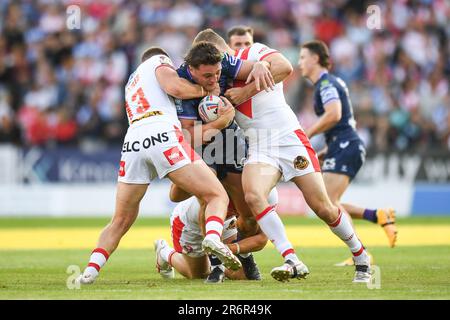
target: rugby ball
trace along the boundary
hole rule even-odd
[[[204,97],[199,104],[198,108],[199,114],[202,120],[206,123],[216,120],[219,116],[218,113],[218,109],[224,107],[225,105],[221,98],[217,96],[213,95],[209,95]]]

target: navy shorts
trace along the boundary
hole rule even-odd
[[[230,173],[242,174],[244,162],[248,155],[248,142],[241,129],[231,128],[222,133],[221,139],[216,139],[208,145],[202,148],[202,157],[208,166],[216,171],[218,179],[222,180]]]
[[[329,172],[347,175],[352,180],[356,175],[365,161],[366,151],[363,142],[360,140],[338,140],[328,144],[328,152],[326,153],[322,167],[322,172]]]

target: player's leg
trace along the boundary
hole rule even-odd
[[[294,275],[296,277],[305,277],[309,272],[304,264],[298,258],[291,243],[288,239],[283,223],[277,213],[274,206],[269,205],[268,198],[269,193],[276,185],[281,178],[281,174],[279,170],[273,166],[265,163],[251,163],[245,165],[242,180],[245,195],[245,199],[264,234],[268,237],[285,260],[285,264],[281,267],[272,269],[271,275],[276,279],[280,281],[286,281]]]
[[[361,208],[350,204],[344,204],[340,202],[340,200],[345,191],[348,187],[350,183],[350,179],[347,175],[329,172],[324,172],[323,175],[324,182],[329,196],[332,203],[339,207],[349,214],[354,219],[362,219],[377,223],[383,228],[387,236],[390,246],[394,248],[397,237],[397,231],[395,223],[395,211],[392,209],[373,209],[375,210]]]
[[[338,173],[328,172],[323,172],[323,178],[327,191],[328,195],[330,199],[333,204],[340,208],[343,213],[348,214],[344,206],[339,202],[342,196],[348,187],[350,183],[350,179],[348,175]],[[336,266],[350,266],[354,265],[353,257],[351,257],[341,262],[334,265]],[[372,265],[373,262],[373,257],[368,253]],[[353,216],[349,215],[350,220],[353,225],[352,217]]]
[[[240,221],[240,231],[243,236],[249,235],[250,236],[256,234],[258,229],[258,225],[252,212],[250,208],[245,200],[245,196],[244,191],[242,184],[242,174],[228,172],[226,177],[221,181],[224,187],[229,195],[232,202],[239,215],[242,219]]]
[[[337,173],[327,172],[322,173],[324,184],[325,184],[327,193],[332,203],[336,205],[336,206],[340,206],[340,200],[342,196],[347,189],[350,183],[350,178],[346,175]]]
[[[118,182],[117,186],[116,201],[116,206],[115,213],[110,223],[104,229],[101,233],[96,247],[91,254],[88,265],[79,279],[81,283],[86,284],[93,283],[98,275],[100,270],[117,247],[122,237],[129,229],[134,222],[138,214],[139,208],[139,204],[147,189],[148,184],[130,184]]]
[[[261,274],[255,260],[252,252],[259,251],[263,249],[266,246],[268,239],[259,227],[257,228],[256,233],[249,234],[246,220],[240,214],[236,224],[237,228],[236,238],[229,246],[237,257],[238,257],[242,264],[242,268],[245,278],[249,280],[261,280]],[[270,206],[276,206],[278,203],[278,193],[276,188],[273,188],[270,192],[268,200]],[[243,232],[240,230],[245,230],[248,232]]]
[[[359,207],[352,204],[342,203],[342,207],[355,219],[363,219],[379,225],[383,228],[385,232],[391,247],[395,247],[397,239],[397,229],[395,223],[395,210],[391,208],[386,208],[372,209]]]
[[[177,271],[184,276],[189,279],[205,279],[210,272],[210,266],[209,261],[207,255],[200,257],[191,257],[184,254],[180,254],[172,256],[170,263]]]
[[[160,273],[163,278],[174,278],[173,269],[188,279],[201,279],[206,278],[209,273],[210,268],[208,259],[206,255],[191,257],[186,254],[177,251],[168,244],[165,240],[160,239],[155,241],[156,260],[158,272]]]
[[[242,173],[237,173],[228,171],[221,182],[231,199],[232,203],[242,219],[240,219],[240,234],[242,238],[256,234],[259,227],[245,200],[242,184]],[[258,268],[251,253],[245,254],[236,254],[242,265],[242,267],[249,280],[260,280],[260,273]],[[214,283],[223,282],[224,272],[225,268],[217,257],[209,255],[212,271],[205,282]],[[177,187],[172,187],[171,194],[177,195],[182,194],[176,190],[181,188]],[[210,167],[214,173],[216,172]],[[221,271],[217,271],[218,267]]]
[[[118,182],[117,186],[116,203],[116,210],[111,222],[106,227],[101,234],[98,243],[98,247],[104,248],[109,254],[112,254],[118,246],[120,240],[129,229],[136,219],[138,214],[140,201],[145,194],[149,184],[130,184]]]
[[[322,220],[328,224],[333,233],[339,237],[349,248],[352,253],[356,268],[355,282],[365,281],[366,283],[370,278],[370,259],[363,245],[355,233],[350,217],[333,204],[327,194],[326,188],[321,173],[317,172],[311,173],[293,178],[292,180],[302,192],[305,199],[309,206]]]
[[[169,197],[172,202],[180,202],[185,200],[194,195],[181,188],[177,185],[173,183],[172,183],[170,188]],[[216,177],[217,176],[217,172],[216,171],[213,167],[209,166],[209,168],[213,173]]]
[[[230,217],[225,222],[224,226],[226,230],[223,235],[223,241],[237,257],[238,257],[242,264],[242,268],[236,271],[233,271],[224,267],[217,258],[212,258],[210,255],[211,272],[205,282],[206,283],[222,283],[226,275],[228,279],[236,280],[261,280],[261,276],[252,254],[253,250],[257,251],[262,249],[267,242],[267,237],[258,230],[258,235],[248,237],[242,239],[237,228],[238,222],[244,219],[234,217]],[[242,252],[240,249],[240,245],[242,242]]]
[[[195,161],[195,162],[187,165],[177,170],[173,171],[168,174],[168,178],[178,187],[186,192],[195,196],[207,204],[205,212],[206,221],[210,216],[216,216],[223,220],[226,216],[228,204],[228,196],[224,188],[214,174],[203,161]],[[221,234],[222,231],[218,232]]]
[[[206,233],[204,243],[205,250],[216,255],[223,262],[225,266],[234,269],[238,269],[241,265],[239,261],[231,252],[220,240],[223,230],[223,223],[226,215],[228,204],[228,196],[224,188],[216,177],[203,161],[195,161],[195,162],[185,166],[168,174],[170,180],[185,191],[194,195],[202,201],[206,203],[205,216],[205,229]]]
[[[322,176],[327,192],[328,196],[333,204],[337,207],[341,209],[341,211],[349,215],[349,218],[352,224],[353,224],[352,218],[345,209],[340,202],[342,196],[348,187],[350,183],[350,178],[346,175],[338,173],[324,172]]]

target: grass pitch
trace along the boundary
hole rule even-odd
[[[270,269],[281,264],[282,260],[270,243],[263,251],[256,253],[255,257],[263,276],[263,281],[227,281],[218,285],[205,285],[202,280],[187,280],[178,275],[172,280],[163,280],[154,269],[155,259],[152,240],[160,236],[169,240],[168,219],[140,219],[108,261],[96,283],[79,289],[69,289],[66,284],[69,277],[74,277],[78,266],[82,270],[86,264],[91,250],[95,245],[96,238],[109,219],[28,219],[0,219],[0,299],[219,299],[223,300],[240,299],[353,299],[450,299],[450,218],[412,218],[399,220],[399,246],[393,249],[388,248],[383,231],[377,226],[364,222],[358,222],[356,226],[358,234],[375,258],[375,265],[379,267],[381,283],[379,289],[370,289],[364,284],[355,284],[351,282],[354,272],[353,267],[334,267],[333,264],[348,258],[348,252],[322,223],[316,219],[283,219],[288,227],[288,235],[292,239],[301,258],[308,266],[311,272],[309,279],[279,283],[269,276]]]

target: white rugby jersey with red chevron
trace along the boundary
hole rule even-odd
[[[263,90],[254,96],[249,100],[236,107],[237,112],[235,117],[239,126],[246,132],[250,129],[275,129],[279,133],[275,133],[270,140],[283,137],[283,136],[301,128],[296,116],[286,101],[284,96],[282,83],[277,83],[273,91],[267,92]],[[278,51],[259,43],[254,43],[252,46],[235,52],[235,56],[243,60],[255,61],[262,61],[268,56]],[[234,87],[242,87],[246,83],[242,81],[234,81]]]

